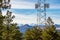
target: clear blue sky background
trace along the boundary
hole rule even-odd
[[[18,23],[19,24],[35,24],[36,22],[36,14],[37,12],[35,8],[35,3],[38,1],[36,0],[11,0],[11,2],[12,6],[10,11],[14,12],[13,13],[14,16],[15,14],[16,18],[15,17],[14,22]],[[46,0],[46,2],[50,4],[49,10],[48,8],[47,11],[47,17],[49,17],[50,16],[54,22],[56,24],[60,24],[60,0]]]

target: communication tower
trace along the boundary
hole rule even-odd
[[[45,2],[47,1],[45,0],[38,0],[36,4],[35,3],[35,8],[37,11],[37,25],[39,26],[41,24],[46,25],[46,9],[49,8],[49,4]]]

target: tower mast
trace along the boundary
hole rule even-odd
[[[46,25],[46,9],[49,8],[49,4],[45,2],[47,1],[45,0],[38,0],[36,4],[35,3],[35,8],[37,11],[37,25],[39,26],[41,24]]]

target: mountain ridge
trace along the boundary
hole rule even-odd
[[[29,28],[33,28],[31,27],[36,26],[36,24],[32,25],[26,24],[23,25],[22,23],[21,25],[17,25],[19,26],[19,30],[22,32],[24,32]],[[55,26],[56,28],[60,28],[60,25],[59,24],[55,24]],[[43,25],[38,25],[42,28],[45,26]],[[56,29],[58,30],[60,30],[60,29]]]

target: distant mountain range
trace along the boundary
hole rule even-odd
[[[22,32],[24,32],[29,28],[33,28],[31,27],[36,26],[36,24],[31,25],[27,24],[23,25],[24,24],[19,24],[21,25],[18,25],[20,29],[18,29]],[[55,27],[58,28],[60,28],[60,25],[56,24],[55,23]],[[45,27],[43,26],[45,25],[38,25],[42,27],[41,28]],[[60,30],[60,29],[59,29],[59,30]]]
[[[57,28],[60,28],[60,24],[55,24],[56,29]]]
[[[26,24],[24,25],[19,26],[20,29],[18,29],[22,32],[25,32],[27,30],[25,29],[31,28],[33,27],[27,24]]]

